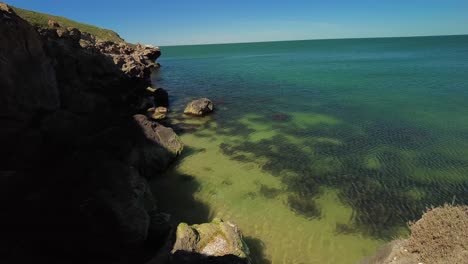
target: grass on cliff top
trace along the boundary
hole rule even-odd
[[[30,23],[34,26],[43,27],[48,27],[48,23],[49,19],[56,21],[62,28],[73,27],[79,30],[93,35],[100,39],[105,40],[116,42],[124,42],[124,40],[115,32],[111,30],[100,28],[95,26],[74,21],[63,17],[46,14],[32,11],[10,6],[16,13],[16,14]]]

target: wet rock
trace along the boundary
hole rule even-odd
[[[214,108],[212,101],[207,98],[202,98],[200,99],[194,100],[187,105],[184,111],[185,114],[193,115],[198,116],[202,116],[208,114],[212,112]]]
[[[172,129],[150,120],[145,115],[135,115],[133,118],[135,124],[141,135],[130,156],[130,163],[135,165],[145,177],[152,177],[155,173],[160,172],[168,167],[183,150],[183,144],[177,135]]]
[[[171,252],[174,263],[206,263],[210,261],[209,263],[250,263],[249,250],[243,239],[240,231],[237,226],[229,222],[225,222],[219,219],[215,219],[210,223],[190,226],[184,223],[179,224],[176,233],[176,241]]]

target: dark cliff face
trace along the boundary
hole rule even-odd
[[[164,242],[170,227],[165,218],[157,209],[153,196],[142,173],[152,175],[170,163],[182,151],[182,143],[168,149],[166,140],[177,141],[177,135],[171,130],[149,120],[137,122],[145,117],[132,118],[144,98],[150,72],[155,65],[154,60],[161,54],[157,48],[99,41],[88,34],[84,34],[75,29],[48,28],[36,29],[15,14],[7,5],[0,3],[0,177],[0,207],[3,213],[0,221],[1,263],[139,263],[145,261],[159,245]],[[158,135],[158,130],[165,130],[164,137]],[[154,170],[150,170],[155,164],[160,164]],[[148,240],[151,244],[148,250]]]
[[[17,18],[5,4],[0,3],[0,112],[2,117],[8,120],[2,126],[2,134],[14,133],[9,128],[10,126],[21,127],[31,121],[33,113],[43,110],[54,110],[58,108],[60,103],[55,73],[50,58],[46,55],[41,38],[37,32],[25,21]]]

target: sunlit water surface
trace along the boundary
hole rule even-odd
[[[407,232],[406,222],[419,218],[425,208],[446,203],[468,203],[468,36],[443,37],[302,41],[198,46],[163,47],[160,63],[164,66],[153,75],[153,82],[169,91],[171,102],[170,120],[186,146],[182,159],[171,170],[152,181],[153,188],[163,210],[172,214],[174,219],[194,223],[204,222],[219,217],[232,221],[241,228],[252,251],[254,263],[355,263],[390,239]],[[211,116],[200,118],[185,118],[181,113],[185,104],[192,98],[208,97],[215,102],[216,112]]]

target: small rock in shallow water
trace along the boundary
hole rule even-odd
[[[202,98],[193,101],[188,104],[185,109],[184,112],[186,114],[201,116],[208,114],[212,112],[214,108],[212,101],[207,98]]]

